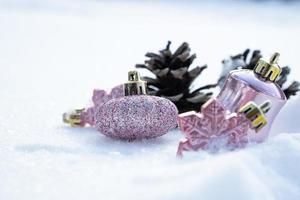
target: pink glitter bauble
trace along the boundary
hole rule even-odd
[[[95,118],[95,124],[98,130],[103,134],[110,137],[127,140],[142,139],[154,138],[166,134],[170,130],[177,127],[177,121],[178,111],[175,105],[170,101],[164,98],[154,96],[142,95],[135,95],[131,96],[127,96],[111,100],[96,109]]]

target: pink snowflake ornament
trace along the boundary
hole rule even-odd
[[[180,114],[178,119],[179,123],[180,129],[185,136],[185,140],[179,143],[177,155],[182,157],[183,151],[194,150],[198,150],[200,149],[205,150],[216,151],[221,148],[225,147],[231,149],[243,147],[249,142],[247,132],[251,125],[250,121],[243,114],[239,113],[231,113],[225,109],[221,103],[216,99],[213,98],[204,104],[201,109],[201,113],[197,113],[193,111]]]

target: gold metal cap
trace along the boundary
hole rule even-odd
[[[86,109],[76,109],[70,112],[66,113],[63,114],[63,122],[64,122],[71,125],[73,127],[77,126],[81,126],[81,121],[82,123],[81,116],[82,112]]]
[[[249,102],[240,108],[239,113],[241,113],[245,114],[246,118],[248,118],[251,122],[252,128],[254,128],[256,132],[260,131],[267,123],[267,120],[264,114],[268,112],[269,111],[271,107],[271,103],[270,101],[266,101],[258,107],[254,102],[251,101]]]
[[[280,54],[276,52],[272,56],[269,63],[261,59],[258,61],[254,69],[255,74],[261,78],[265,81],[268,81],[275,82],[277,78],[280,74],[281,73],[281,69],[277,62],[279,62],[278,61]]]
[[[147,82],[144,81],[140,79],[140,74],[136,71],[129,71],[128,74],[128,82],[124,84],[124,88],[125,96],[134,95],[143,95],[147,94]]]

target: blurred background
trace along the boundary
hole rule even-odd
[[[221,61],[229,56],[241,53],[248,47],[252,50],[259,49],[267,60],[274,51],[281,52],[280,65],[289,65],[292,69],[289,81],[299,79],[298,57],[299,59],[300,7],[298,1],[287,0],[267,1],[260,0],[254,1],[247,0],[243,1],[232,0],[220,1],[215,0],[209,1],[138,1],[128,0],[120,1],[42,0],[0,0],[0,40],[1,96],[24,98],[29,98],[32,103],[39,99],[45,103],[63,108],[79,105],[85,105],[90,97],[93,88],[108,89],[125,81],[127,71],[134,68],[135,64],[144,62],[146,52],[157,52],[165,47],[168,40],[172,41],[171,49],[175,50],[182,42],[189,42],[191,49],[191,53],[197,53],[197,58],[192,66],[208,64],[208,68],[204,71],[196,81],[194,85],[203,85],[216,82],[220,74],[222,67]],[[143,75],[149,73],[144,70]]]
[[[98,197],[104,194],[124,195],[132,198],[131,184],[142,194],[151,194],[152,199],[167,199],[158,195],[165,194],[172,199],[174,190],[168,190],[168,185],[181,187],[181,178],[192,184],[194,189],[183,188],[189,194],[200,190],[209,196],[235,194],[237,198],[248,199],[285,199],[286,192],[296,199],[300,183],[297,177],[299,162],[290,163],[298,154],[292,151],[298,148],[295,141],[288,136],[272,143],[277,152],[284,151],[277,157],[265,146],[260,146],[257,151],[251,149],[237,159],[227,158],[211,163],[190,165],[177,165],[178,169],[172,168],[168,162],[175,154],[180,134],[166,136],[157,143],[146,147],[141,143],[131,149],[127,146],[101,137],[92,129],[74,130],[63,128],[60,115],[67,110],[88,105],[94,88],[107,89],[126,81],[128,70],[134,69],[134,65],[144,63],[146,52],[157,52],[165,47],[168,41],[172,41],[171,49],[175,50],[182,42],[189,42],[192,53],[196,53],[197,57],[192,67],[208,64],[208,68],[195,80],[194,86],[216,83],[222,70],[222,60],[242,52],[249,47],[251,50],[260,49],[267,60],[275,50],[281,53],[280,64],[292,67],[288,82],[300,79],[299,53],[300,49],[300,1],[292,0],[243,0],[179,1],[163,0],[144,1],[122,0],[105,1],[87,0],[0,0],[0,173],[0,199],[59,199],[61,192],[70,192],[72,198]],[[274,123],[272,134],[300,132],[299,119],[300,95],[291,98]],[[149,186],[159,185],[166,193],[154,193]],[[220,165],[224,166],[215,177],[213,171],[205,171]],[[120,193],[116,193],[113,181],[120,178]],[[147,178],[149,166],[153,167],[162,166],[157,171],[153,170]],[[235,159],[234,170],[225,164]],[[269,166],[271,158],[275,160],[271,167],[274,171],[261,166]],[[251,159],[258,160],[252,169],[246,167],[254,163]],[[197,174],[198,168],[204,169],[204,175]],[[233,178],[234,184],[227,184],[227,180]],[[166,171],[166,180],[159,174]],[[208,184],[199,180],[214,180]],[[243,189],[244,182],[252,186]],[[187,169],[191,169],[190,176],[186,176]],[[194,174],[201,176],[196,182]],[[144,76],[150,72],[141,70]],[[124,164],[127,172],[122,174]],[[177,178],[178,170],[183,174]],[[144,157],[136,156],[136,152]],[[285,176],[291,181],[286,182]],[[241,186],[237,191],[235,186]],[[123,161],[121,165],[116,161]]]

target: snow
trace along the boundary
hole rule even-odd
[[[209,154],[205,152],[187,153],[182,160],[175,157],[178,143],[182,136],[177,130],[157,139],[130,143],[112,140],[103,136],[91,128],[70,128],[61,123],[61,115],[64,111],[88,104],[93,88],[110,88],[126,80],[127,71],[134,68],[135,63],[143,63],[145,51],[162,49],[168,40],[171,40],[173,49],[184,41],[189,42],[193,52],[197,53],[196,65],[208,64],[208,68],[196,84],[214,83],[221,72],[221,60],[229,55],[236,54],[247,48],[261,48],[266,57],[276,50],[282,53],[280,63],[292,66],[291,80],[299,80],[300,71],[298,65],[300,23],[299,4],[285,4],[268,2],[260,3],[228,1],[198,2],[191,1],[187,3],[149,1],[142,3],[134,1],[125,2],[121,1],[108,2],[96,1],[10,1],[0,0],[0,113],[0,200],[17,199],[170,199],[300,199],[300,127],[297,123],[300,117],[299,106],[299,96],[291,99],[275,121],[271,137],[266,143],[233,152],[221,152],[217,154]]]

